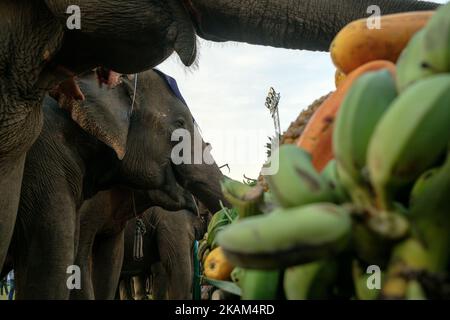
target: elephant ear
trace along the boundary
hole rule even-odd
[[[113,88],[99,84],[95,73],[90,73],[77,80],[79,86],[85,97],[83,101],[73,99],[62,94],[58,95],[58,101],[59,105],[70,113],[73,120],[83,129],[113,149],[116,153],[118,158],[122,160],[125,155],[131,114],[131,103],[128,91],[123,84],[119,84]]]

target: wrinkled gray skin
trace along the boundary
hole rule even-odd
[[[126,1],[110,0],[1,0],[0,8],[0,130],[0,265],[3,264],[13,229],[17,211],[26,153],[40,133],[43,119],[41,106],[46,92],[62,80],[90,69],[95,66],[103,66],[121,73],[136,73],[157,65],[176,51],[185,65],[190,66],[196,58],[196,35],[215,41],[226,41],[231,40],[287,48],[326,51],[334,35],[347,23],[355,19],[367,16],[367,6],[374,4],[372,0],[193,0],[130,0]],[[437,8],[437,4],[410,0],[379,0],[378,4],[384,14],[395,12]],[[66,11],[69,5],[78,5],[81,10],[81,30],[67,30],[66,25],[67,16]]]
[[[199,199],[209,204],[213,211],[220,208],[219,201],[222,197],[219,181],[223,177],[216,164],[183,164],[176,166],[171,162],[171,152],[175,142],[170,141],[173,129],[184,128],[194,135],[194,123],[189,109],[175,96],[160,76],[153,71],[148,71],[139,75],[135,105],[131,111],[132,82],[124,78],[122,83],[113,89],[99,88],[95,76],[91,74],[80,79],[79,83],[86,96],[84,103],[72,103],[64,109],[59,108],[54,100],[47,98],[44,107],[45,122],[42,133],[27,155],[19,211],[11,251],[13,255],[17,281],[17,297],[21,299],[65,299],[70,296],[66,284],[67,277],[66,268],[74,263],[78,237],[80,231],[78,211],[84,200],[90,198],[98,192],[120,185],[142,190],[161,190],[182,207],[186,207],[187,202],[183,188],[188,189]],[[143,211],[150,206],[149,202],[142,203],[136,198],[137,211]],[[202,141],[196,141],[205,149],[207,145]],[[98,250],[107,253],[107,249]],[[65,98],[59,97],[63,103]]]

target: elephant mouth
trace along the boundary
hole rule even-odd
[[[65,70],[64,73],[69,78],[59,83],[51,89],[49,91],[49,95],[59,102],[64,101],[72,102],[75,101],[84,101],[85,97],[80,87],[76,76],[69,70],[62,67],[59,69]],[[115,72],[109,69],[100,67],[96,68],[95,72],[99,86],[101,86],[104,84],[108,86],[108,88],[113,88],[119,84],[121,80],[120,81],[121,74]]]
[[[100,67],[96,69],[96,71],[97,79],[100,86],[103,84],[107,85],[110,88],[117,86],[120,82],[121,73],[117,73],[112,70],[101,67]]]

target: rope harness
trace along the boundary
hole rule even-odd
[[[134,238],[133,253],[133,259],[136,261],[141,261],[144,257],[144,253],[143,242],[145,233],[147,232],[145,224],[142,218],[142,215],[138,216],[136,210],[134,194],[134,192],[132,192],[132,199],[133,209],[134,215],[136,219],[135,228]]]

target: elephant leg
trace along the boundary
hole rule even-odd
[[[152,281],[151,286],[152,296],[153,300],[168,300],[168,278],[166,270],[161,262],[157,262],[151,265]]]
[[[146,280],[147,278],[145,274],[140,274],[142,275],[135,276],[132,278],[134,289],[134,300],[147,300],[146,285]]]
[[[120,300],[133,300],[132,296],[131,287],[131,281],[130,277],[126,276],[125,276],[120,280],[119,287],[119,292]]]
[[[61,206],[56,205],[52,206],[37,218],[38,221],[34,233],[28,241],[28,254],[26,258],[18,268],[26,271],[25,279],[18,281],[17,299],[65,300],[69,298],[70,290],[76,290],[80,288],[81,276],[79,270],[74,266],[75,254],[75,241],[74,237],[76,228],[77,220],[76,212],[74,203],[69,209],[68,204],[71,200],[54,194],[49,196],[60,202]],[[23,274],[17,274],[18,278]],[[23,262],[27,263],[24,267]]]
[[[94,300],[95,298],[93,285],[92,278],[92,249],[95,237],[96,229],[86,230],[87,228],[82,229],[80,235],[75,264],[80,267],[81,277],[81,287],[79,290],[75,290],[71,291],[70,298],[72,300]]]
[[[113,300],[119,282],[124,254],[124,229],[119,233],[114,235],[97,237],[94,244],[93,251],[93,277],[92,277],[94,288],[95,298],[99,300]]]
[[[162,264],[167,274],[168,284],[168,298],[172,300],[187,300],[192,299],[193,271],[192,251],[193,247],[194,235],[188,230],[181,227],[183,223],[175,218],[183,219],[182,215],[179,217],[173,216],[174,219],[166,219],[165,224],[161,223],[158,227],[157,234],[158,247]]]
[[[5,168],[0,166],[0,245],[0,269],[1,269],[5,261],[9,246],[12,236],[17,214],[21,189],[25,159],[25,154],[14,166]]]

